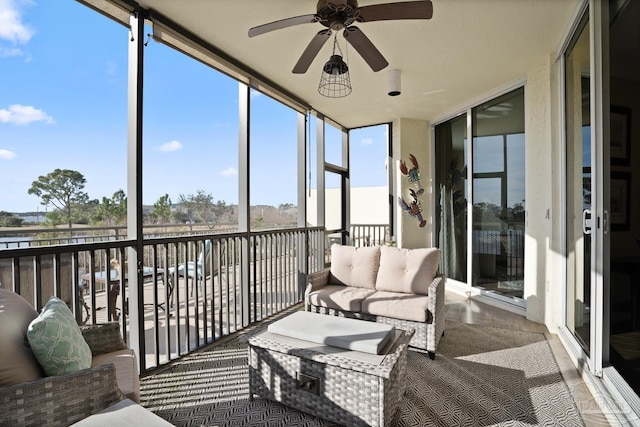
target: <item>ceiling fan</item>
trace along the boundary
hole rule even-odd
[[[248,33],[249,37],[253,37],[277,30],[301,24],[318,22],[327,28],[320,31],[315,35],[302,54],[291,72],[298,74],[305,73],[320,50],[334,31],[344,30],[343,34],[345,38],[364,59],[374,72],[380,71],[388,65],[387,61],[371,41],[354,23],[363,23],[376,21],[412,19],[430,19],[433,14],[433,7],[430,0],[411,1],[380,4],[358,7],[357,0],[318,0],[315,14],[297,16],[275,21],[251,28]]]

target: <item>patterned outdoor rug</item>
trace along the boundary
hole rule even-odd
[[[582,426],[583,423],[543,334],[451,322],[447,322],[444,336],[441,340],[435,360],[430,360],[425,353],[410,349],[408,356],[408,371],[405,395],[400,405],[394,421],[394,426],[474,426],[507,425]],[[143,379],[141,387],[141,404],[177,426],[335,426],[333,424],[265,399],[248,400],[248,377],[246,332],[233,339],[212,349],[188,356],[162,372]]]

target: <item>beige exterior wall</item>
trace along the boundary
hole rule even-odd
[[[351,187],[351,224],[380,224],[385,225],[389,223],[388,216],[388,190],[387,186],[379,186],[375,187]],[[335,218],[339,216],[340,198],[340,190],[336,188],[327,188],[325,194],[328,218]],[[317,225],[317,189],[312,189],[309,196],[309,192],[307,192],[308,223],[312,225]],[[329,224],[328,228],[335,228],[334,225]]]
[[[432,228],[433,224],[431,216],[432,196],[432,185],[430,169],[433,154],[432,145],[428,122],[408,119],[398,119],[393,122],[393,157],[392,161],[395,186],[396,199],[394,204],[397,235],[396,240],[398,247],[411,248],[430,247],[432,240]],[[422,214],[427,221],[425,227],[420,227],[417,219],[411,217],[398,206],[397,197],[402,197],[408,205],[412,200],[408,188],[414,188],[407,178],[400,171],[400,162],[404,161],[409,169],[414,165],[410,160],[410,155],[414,156],[418,162],[421,179],[421,186],[425,189],[424,193],[418,197],[423,210]]]
[[[552,240],[553,222],[556,218],[553,207],[553,162],[549,161],[552,157],[553,138],[551,124],[551,89],[552,71],[549,62],[528,73],[525,89],[526,180],[525,266],[524,295],[527,306],[527,319],[541,323],[546,323],[547,306],[553,301],[554,293],[558,293],[559,287],[551,285],[558,282],[553,277],[550,257]]]

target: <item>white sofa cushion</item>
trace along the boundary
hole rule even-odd
[[[427,322],[427,311],[429,296],[403,293],[378,291],[362,301],[362,313],[411,321],[422,322]]]
[[[369,289],[359,288],[341,285],[327,285],[320,289],[308,294],[308,301],[311,305],[352,312],[360,312],[362,300],[375,293],[375,290]]]
[[[0,288],[0,362],[0,387],[18,384],[46,376],[28,344],[26,332],[29,325],[38,315],[37,311],[21,296],[11,291]]]
[[[137,362],[137,359],[133,350],[128,348],[94,356],[92,360],[91,366],[95,367],[111,363],[115,364],[116,370],[116,379],[118,386],[123,394],[128,398],[137,403],[140,401],[140,387]]]
[[[380,255],[380,246],[368,247],[356,247],[337,244],[331,245],[331,263],[329,283],[336,285],[343,285],[361,288],[375,289]]]
[[[437,273],[440,257],[440,250],[436,248],[404,249],[393,247],[384,246],[380,248],[380,264],[378,272],[375,289],[380,291],[399,292],[413,294],[428,295],[428,289]]]
[[[149,411],[129,399],[125,399],[99,412],[72,425],[75,427],[112,427],[114,426],[125,427],[129,426],[134,427],[145,427],[174,426],[172,424]]]
[[[299,311],[274,322],[267,327],[269,332],[324,345],[374,354],[380,354],[385,346],[394,335],[395,330],[394,326],[373,322],[301,311]]]

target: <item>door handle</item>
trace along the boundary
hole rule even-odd
[[[583,233],[586,235],[591,234],[592,229],[592,225],[591,210],[589,209],[584,209],[582,215],[582,223]],[[586,217],[589,216],[588,218]]]

